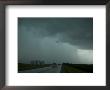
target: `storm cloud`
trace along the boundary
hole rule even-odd
[[[50,63],[56,62],[59,63],[65,62],[76,63],[92,63],[93,59],[92,61],[93,37],[93,19],[91,18],[18,18],[18,60],[20,61],[29,62],[29,61],[38,59],[41,60],[45,60],[45,62]],[[83,56],[88,55],[85,57]]]

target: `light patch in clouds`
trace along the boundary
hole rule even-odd
[[[80,63],[85,64],[89,64],[93,63],[93,51],[91,50],[78,49],[77,48],[77,52]]]

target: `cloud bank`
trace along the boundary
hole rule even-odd
[[[24,62],[29,62],[32,60],[38,59],[41,60],[45,60],[46,63],[51,63],[55,62],[60,63],[64,62],[77,63],[92,63],[93,60],[92,59],[93,54],[91,53],[93,48],[93,19],[91,18],[19,18],[18,21],[18,60]],[[80,52],[84,53],[85,52],[84,50],[89,51],[83,55],[80,55],[79,51]],[[86,57],[81,60],[81,57],[84,57],[84,55],[88,55],[88,57]]]

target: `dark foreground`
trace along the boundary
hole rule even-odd
[[[93,64],[68,64],[64,63],[62,66],[61,74],[62,73],[93,73]]]
[[[19,63],[18,66],[18,72],[21,73],[93,73],[93,64],[70,64],[66,63],[60,64],[53,64],[55,65],[51,64],[37,65],[27,64]]]

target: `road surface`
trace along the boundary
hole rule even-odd
[[[60,73],[62,65],[58,65],[55,67],[51,67],[53,66],[47,67],[36,69],[27,70],[23,71],[19,71],[19,73]]]

